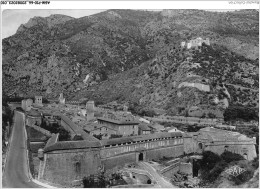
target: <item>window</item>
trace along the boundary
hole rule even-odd
[[[80,162],[76,162],[75,165],[75,172],[79,174],[81,171],[81,167]]]
[[[224,151],[228,151],[228,147],[230,146],[225,146],[224,149]]]

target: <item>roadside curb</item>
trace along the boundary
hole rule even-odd
[[[14,121],[15,123],[14,119],[15,115],[13,117],[13,123],[11,127],[12,129],[11,128],[11,133],[9,139],[8,140],[8,144],[5,158],[3,168],[2,173],[4,176],[5,170],[5,169],[7,161],[9,154],[10,147],[11,141],[12,136],[13,138],[13,131]]]

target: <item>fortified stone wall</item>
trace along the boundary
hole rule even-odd
[[[143,153],[144,155],[144,160],[147,161],[153,160],[160,159],[164,157],[177,157],[181,155],[183,155],[183,145],[181,144],[178,145],[162,147],[158,147],[154,149],[148,149],[142,148],[142,150],[138,151],[126,152],[121,154],[108,157],[105,157],[101,159],[102,163],[104,166],[105,170],[111,169],[119,165],[123,165],[126,163],[132,163],[138,161],[138,157],[139,153]],[[108,153],[105,155],[110,155],[114,153]],[[101,154],[104,154],[104,151],[101,150]]]
[[[184,142],[184,150],[185,154],[189,154],[197,151],[198,145],[196,140],[194,140],[194,138],[190,136],[186,136],[183,138]]]
[[[190,163],[180,163],[179,169],[181,173],[190,174],[192,174],[192,164]]]
[[[111,157],[115,156],[119,154],[131,152],[135,152],[136,150],[141,149],[147,150],[147,153],[151,151],[153,149],[157,151],[167,147],[170,147],[179,145],[183,147],[183,139],[181,138],[176,138],[172,139],[168,139],[152,141],[144,142],[140,142],[124,145],[117,145],[110,147],[106,147],[101,149],[100,155],[102,159]],[[163,153],[167,154],[170,152],[164,152]]]
[[[233,142],[222,141],[215,143],[211,144],[204,148],[204,151],[211,151],[220,155],[226,150],[231,152],[236,153],[241,155],[246,159],[251,161],[252,160],[256,157],[257,157],[255,146],[252,142],[240,141],[242,142]]]
[[[156,159],[160,159],[164,157],[177,157],[181,155],[183,155],[184,150],[183,148],[183,144],[179,144],[179,145],[168,147],[163,147],[156,149],[154,149],[147,151],[146,155],[146,159],[147,161],[155,159],[156,161]]]
[[[139,140],[135,140],[134,138],[127,140],[115,140],[101,141],[101,146],[90,146],[85,149],[77,149],[46,151],[44,162],[41,163],[40,178],[55,183],[67,186],[74,181],[81,179],[85,176],[96,173],[103,168],[106,170],[128,163],[139,161],[146,161],[159,159],[165,157],[176,157],[184,154],[183,140],[182,136],[177,134],[163,134],[161,135],[155,135],[154,138],[145,137]],[[75,140],[74,142],[68,142],[67,145],[74,147],[78,144]],[[58,142],[55,147],[59,147]]]
[[[36,130],[40,132],[49,137],[53,136],[52,135],[49,131],[42,128],[38,126],[34,125],[29,125],[27,126],[31,127]]]
[[[45,144],[45,142],[30,142],[30,151],[33,153],[38,153],[38,150],[44,148]]]
[[[113,169],[113,168],[117,166],[126,164],[127,163],[136,162],[136,153],[134,152],[131,153],[123,154],[116,156],[114,156],[110,158],[101,159],[101,161],[103,165],[105,170]]]
[[[61,126],[62,126],[69,132],[73,135],[74,134],[76,133],[71,129],[71,128],[65,121],[61,119]]]
[[[50,152],[46,154],[46,158],[44,163],[41,163],[42,167],[39,169],[43,169],[43,175],[40,176],[40,178],[50,182],[59,184],[67,186],[71,186],[70,185],[72,181],[81,179],[85,176],[92,174],[96,174],[101,165],[99,150],[87,149],[83,149],[79,150],[66,150],[56,151]]]
[[[179,164],[180,166],[180,162],[179,161],[161,170],[160,171],[161,174],[166,177],[171,178],[172,178],[173,174],[177,173],[180,169]]]

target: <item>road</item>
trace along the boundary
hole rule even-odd
[[[161,176],[148,162],[139,162],[139,165],[144,169],[150,173],[156,181],[158,185],[159,185],[163,188],[179,188],[173,185],[168,181]]]
[[[27,159],[27,147],[25,139],[25,128],[22,114],[16,111],[15,116],[15,120],[11,137],[10,142],[9,151],[7,155],[7,159],[5,167],[5,170],[3,174],[2,186],[5,188],[41,188],[41,186],[36,184],[29,179],[29,175]]]

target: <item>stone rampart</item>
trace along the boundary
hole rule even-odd
[[[179,166],[179,170],[181,173],[188,174],[192,174],[192,164],[190,163],[180,163]]]
[[[72,181],[81,179],[85,176],[92,174],[97,174],[99,169],[101,165],[99,150],[89,149],[75,149],[73,150],[52,151],[46,154],[45,162],[40,164],[44,167],[40,168],[41,172],[42,170],[41,178],[49,182],[54,183],[60,184],[66,186],[70,186]]]
[[[160,170],[160,173],[164,176],[168,178],[171,178],[173,174],[178,172],[180,170],[179,166],[180,164],[179,160],[178,162],[176,162],[169,166],[164,168],[165,169]]]
[[[34,125],[29,125],[27,126],[31,127],[36,130],[40,132],[49,137],[53,136],[52,135],[49,131],[42,128],[38,126]]]

